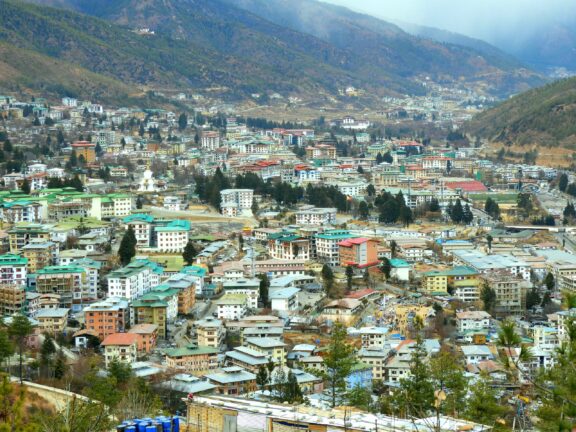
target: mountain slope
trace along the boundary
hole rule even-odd
[[[200,41],[176,39],[161,35],[151,37],[138,35],[130,29],[75,12],[38,6],[9,0],[0,0],[0,42],[12,47],[14,55],[32,53],[73,64],[108,78],[144,88],[159,88],[180,89],[194,87],[227,86],[237,95],[245,95],[251,92],[265,90],[313,94],[335,92],[338,85],[360,84],[361,81],[336,65],[347,60],[326,44],[309,37],[302,43],[316,43],[324,52],[324,58],[334,63],[321,62],[291,46],[257,34],[250,40],[253,46],[264,45],[254,56],[245,58],[233,53],[235,31],[230,31],[230,37],[225,34],[229,24],[222,21],[220,28],[232,46],[226,53]],[[30,82],[44,79],[42,69],[25,70]],[[198,33],[203,33],[198,19],[195,24]],[[216,25],[207,24],[206,28],[212,28]]]
[[[524,90],[543,83],[540,77],[528,70],[512,57],[494,48],[490,50],[480,43],[473,47],[472,43],[457,45],[458,40],[444,40],[436,41],[434,37],[417,37],[409,34],[396,25],[371,16],[353,12],[343,7],[311,0],[225,0],[231,4],[244,8],[275,23],[283,25],[295,30],[313,35],[340,48],[354,52],[360,62],[375,64],[379,67],[394,71],[401,76],[425,75],[433,77],[438,80],[454,78],[474,83],[483,82],[491,92],[502,95]]]
[[[33,0],[41,3],[64,7],[105,19],[121,25],[151,28],[161,35],[207,47],[225,55],[237,57],[281,70],[294,71],[300,69],[303,77],[316,74],[315,80],[326,76],[321,69],[324,65],[344,73],[345,79],[338,75],[330,76],[331,88],[346,85],[356,85],[377,93],[420,93],[424,90],[416,83],[415,77],[430,76],[439,81],[467,81],[499,95],[523,90],[542,83],[539,77],[516,64],[484,56],[478,51],[452,44],[444,44],[410,35],[394,25],[369,16],[351,12],[347,9],[311,0],[98,0]],[[313,63],[295,62],[301,55]]]
[[[543,87],[532,90],[514,97],[493,108],[478,115],[470,122],[467,128],[470,133],[484,137],[494,141],[524,144],[555,145],[570,146],[576,144],[576,82],[576,78],[570,78],[552,83]]]

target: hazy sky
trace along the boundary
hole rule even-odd
[[[491,42],[495,42],[516,35],[520,36],[530,28],[531,32],[542,26],[549,26],[566,19],[573,19],[576,14],[576,2],[572,0],[322,0],[327,2],[342,5],[358,11],[369,13],[384,18],[389,18],[417,24],[426,25],[464,34]]]

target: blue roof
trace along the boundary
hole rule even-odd
[[[395,258],[390,260],[389,261],[392,267],[400,268],[401,267],[410,267],[410,264],[406,261],[402,259],[399,259]]]

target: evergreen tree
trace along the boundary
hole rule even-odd
[[[108,372],[111,377],[115,379],[115,381],[118,385],[122,385],[128,383],[133,376],[131,365],[126,363],[120,362],[117,358],[113,358],[108,366]]]
[[[139,195],[138,194],[136,201],[136,208],[138,209],[142,209],[143,207],[143,200],[141,196]]]
[[[488,246],[488,248],[491,252],[492,246],[493,238],[489,233],[486,237],[487,244]]]
[[[366,190],[369,197],[372,197],[376,195],[376,191],[374,185],[370,183],[367,187],[367,189]]]
[[[436,389],[444,392],[446,399],[441,404],[438,409],[443,414],[458,418],[464,405],[468,387],[468,383],[462,367],[452,353],[446,351],[442,351],[430,360],[430,373]],[[437,401],[441,401],[438,397]]]
[[[489,313],[492,313],[496,302],[496,293],[494,289],[490,287],[486,282],[482,287],[480,293],[480,298],[483,303],[483,310]]]
[[[559,177],[558,183],[558,187],[561,192],[565,192],[567,188],[568,184],[568,176],[566,173],[562,173]]]
[[[260,389],[261,390],[263,390],[269,382],[267,369],[264,365],[260,365],[258,372],[256,376],[256,383]]]
[[[46,371],[50,369],[52,364],[52,357],[56,352],[56,348],[53,340],[50,335],[45,335],[44,340],[41,347],[40,354],[40,367]]]
[[[350,291],[352,288],[352,284],[354,272],[352,266],[347,266],[345,271],[347,280],[347,289]]]
[[[369,216],[369,209],[367,204],[365,201],[361,201],[358,209],[361,221],[362,220],[367,220]]]
[[[188,124],[188,119],[186,114],[185,113],[181,113],[178,119],[178,126],[181,131],[185,130]]]
[[[399,388],[394,393],[393,397],[399,414],[406,418],[414,417],[421,418],[426,417],[434,407],[434,393],[435,389],[431,377],[430,369],[426,361],[426,351],[423,344],[423,340],[419,339],[412,354],[410,365],[410,373],[407,378],[401,379]]]
[[[129,225],[128,229],[125,233],[122,239],[119,247],[118,254],[120,258],[121,264],[124,266],[128,265],[136,254],[136,250],[137,240],[134,231],[133,226]]]
[[[304,400],[302,392],[299,383],[297,382],[297,378],[295,374],[290,370],[288,374],[285,393],[286,398],[284,399],[290,403],[300,403]]]
[[[376,158],[376,162],[377,164],[381,164],[383,161],[383,155],[379,152],[378,151]]]
[[[389,279],[392,268],[391,264],[388,258],[384,257],[383,257],[381,261],[380,269],[384,275],[386,279]]]
[[[29,195],[31,191],[31,186],[29,180],[26,178],[25,178],[21,185],[20,189],[24,194]]]
[[[326,376],[328,384],[328,388],[331,393],[331,405],[333,409],[338,403],[337,394],[343,396],[346,392],[346,379],[349,375],[356,361],[354,354],[354,347],[347,342],[347,331],[345,326],[340,322],[336,322],[333,328],[330,340],[324,360],[324,364],[326,369]]]
[[[473,214],[469,206],[469,204],[464,205],[462,221],[463,222],[466,224],[470,224],[473,220]]]
[[[7,138],[4,142],[3,147],[3,151],[9,153],[13,151],[13,147],[11,141],[8,139]]]
[[[432,198],[429,204],[428,209],[431,212],[437,212],[441,211],[441,208],[438,199],[434,198]]]
[[[264,307],[268,307],[269,303],[269,293],[270,281],[267,274],[265,273],[261,273],[256,276],[260,279],[259,292],[259,296],[260,300],[264,306]]]
[[[464,212],[460,199],[457,199],[455,204],[454,205],[451,209],[450,214],[451,220],[455,223],[461,223],[463,220],[464,216]]]
[[[526,297],[526,309],[530,311],[533,307],[538,306],[541,304],[542,300],[536,288],[532,288],[529,292]]]
[[[553,274],[550,272],[549,271],[544,280],[544,284],[548,290],[548,291],[552,291],[555,287],[555,280]]]
[[[476,382],[471,388],[471,393],[468,399],[464,413],[464,418],[471,421],[487,425],[493,425],[508,411],[505,405],[499,403],[496,396],[496,390],[492,385],[490,376],[486,374],[482,374]]]
[[[32,334],[33,328],[28,318],[19,314],[12,317],[12,321],[8,329],[9,335],[13,338],[15,342],[18,347],[19,361],[19,375],[21,384],[23,380],[23,357],[25,345],[26,340],[28,336]]]
[[[189,240],[186,245],[185,247],[182,255],[185,263],[189,266],[193,264],[195,258],[198,253],[192,241],[193,240]]]
[[[387,151],[383,156],[383,162],[390,163],[390,164],[393,163],[393,158],[390,152],[391,151]]]
[[[0,365],[7,361],[14,353],[14,347],[8,336],[8,334],[3,328],[0,332]]]
[[[333,286],[334,280],[334,276],[333,272],[331,268],[328,264],[324,264],[321,273],[324,284],[325,291],[329,294],[331,291]]]

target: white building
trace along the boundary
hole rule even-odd
[[[188,242],[190,229],[189,222],[176,220],[166,226],[156,227],[155,231],[157,238],[157,248],[159,251],[173,253],[182,253]]]
[[[151,288],[160,284],[160,276],[145,262],[135,261],[126,266],[112,272],[108,276],[108,297],[122,297],[131,301],[149,292]]]
[[[179,198],[175,196],[167,196],[165,197],[164,198],[163,207],[168,210],[171,211],[179,211],[183,210],[183,206],[180,198]]]
[[[488,360],[493,360],[494,356],[487,345],[466,345],[461,347],[463,353],[466,360],[467,364],[477,364],[480,362]]]
[[[227,294],[232,294],[236,295],[238,294],[247,296],[247,307],[255,309],[258,307],[260,280],[256,278],[252,279],[242,278],[240,279],[232,280],[224,282],[223,285],[224,292]]]
[[[300,289],[292,287],[287,287],[289,288],[284,288],[272,290],[269,295],[272,310],[282,312],[290,312],[298,309],[299,305],[298,296]]]
[[[472,330],[488,330],[490,327],[491,315],[484,311],[466,311],[462,312],[458,312],[456,315],[457,319],[458,331],[461,332],[466,332]]]
[[[329,225],[336,223],[337,208],[319,208],[313,207],[296,212],[296,223],[300,225]]]
[[[226,216],[233,217],[246,213],[251,213],[251,210],[253,202],[253,190],[249,189],[227,189],[221,191],[221,204],[222,214]]]
[[[384,348],[387,343],[388,339],[388,333],[389,331],[387,327],[364,327],[359,329],[359,333],[361,337],[362,343],[362,347],[369,349],[376,348],[380,349]]]
[[[215,302],[217,307],[216,312],[219,319],[235,321],[242,319],[247,314],[248,308],[248,299],[246,295],[240,294],[225,294],[224,296]]]

